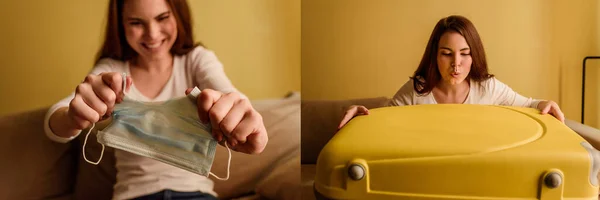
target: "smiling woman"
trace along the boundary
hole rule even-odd
[[[126,60],[133,58],[138,52],[147,56],[167,56],[165,55],[155,55],[152,53],[165,53],[157,47],[167,48],[172,47],[171,51],[176,54],[184,54],[190,52],[196,45],[193,39],[190,15],[188,6],[185,1],[172,1],[164,2],[161,7],[136,1],[128,1],[120,0],[118,1],[112,1],[109,6],[108,25],[106,31],[106,38],[101,53],[100,58],[107,57]],[[124,36],[121,32],[125,32]]]
[[[235,0],[213,1],[179,0],[114,0],[87,2],[52,2],[33,0],[27,2],[15,1],[3,2],[0,8],[0,47],[0,96],[4,97],[0,106],[0,119],[4,139],[0,140],[0,157],[11,161],[0,165],[0,171],[8,172],[0,185],[0,199],[223,199],[240,198],[297,199],[300,174],[300,98],[299,91],[300,43],[300,0],[282,1],[263,0],[242,2]],[[132,111],[129,102],[147,109],[159,104],[161,109],[147,111],[144,120],[135,113],[124,118],[125,111]],[[190,127],[202,127],[203,132],[189,131],[184,135],[174,133]],[[181,112],[181,105],[191,106],[186,108]]]
[[[122,103],[126,93],[129,100],[148,102],[160,102],[184,96],[194,87],[202,89],[197,98],[196,104],[199,118],[202,122],[211,124],[213,138],[226,147],[239,152],[249,154],[260,154],[264,149],[268,140],[267,133],[261,115],[253,107],[246,96],[239,92],[224,73],[223,66],[212,51],[194,43],[190,20],[189,9],[186,0],[110,0],[105,40],[95,66],[73,93],[57,103],[48,110],[44,126],[46,134],[52,140],[63,143],[71,141],[85,129],[112,116],[116,105]],[[162,162],[147,155],[159,155],[167,153],[150,144],[142,143],[150,146],[143,153],[128,151],[124,148],[115,148],[117,178],[112,199],[153,198],[157,196],[169,196],[187,199],[216,199],[217,194],[213,190],[213,183],[208,177],[192,173],[167,162]],[[129,131],[122,131],[119,141],[130,144],[129,149],[139,147],[130,142],[136,139]],[[212,145],[203,150],[206,154],[214,154],[216,146]],[[184,162],[191,162],[176,154],[174,159]],[[172,125],[168,119],[159,122]],[[176,137],[167,140],[178,140],[182,138]]]

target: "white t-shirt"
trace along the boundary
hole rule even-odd
[[[170,189],[183,192],[198,191],[215,195],[213,182],[209,178],[189,172],[155,160],[127,152],[115,149],[117,175],[114,190],[113,199],[129,199],[157,192],[166,189]],[[196,86],[200,89],[208,88],[227,93],[237,91],[225,74],[222,65],[213,52],[200,46],[187,54],[180,56],[174,56],[172,73],[170,78],[156,98],[151,99],[143,95],[136,89],[135,84],[132,84],[128,93],[128,97],[139,101],[164,101],[174,98],[185,96],[185,90]],[[106,58],[99,61],[90,74],[99,74],[105,72],[117,72],[130,74],[129,63]],[[52,106],[47,113],[44,126],[46,134],[49,138],[57,142],[65,143],[75,138],[78,134],[70,138],[65,138],[55,135],[49,127],[49,118],[56,110],[62,107],[68,107],[75,94],[71,95]]]
[[[497,105],[513,106],[537,108],[537,105],[543,100],[538,100],[525,97],[519,94],[506,85],[495,78],[491,78],[482,82],[470,81],[470,89],[464,104],[474,104]],[[423,104],[438,104],[431,92],[424,95],[420,95],[414,90],[412,78],[399,89],[390,102],[390,106],[414,105]]]

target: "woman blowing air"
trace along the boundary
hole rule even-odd
[[[514,106],[537,108],[544,114],[549,113],[564,123],[564,116],[558,105],[554,101],[538,100],[521,96],[489,73],[484,50],[481,40],[473,24],[463,16],[450,16],[440,20],[436,25],[431,35],[420,63],[413,76],[399,90],[390,102],[390,106],[396,106],[426,104],[480,104]],[[358,105],[353,105],[346,112],[338,127],[342,127],[353,117],[357,115],[370,114],[366,107]]]
[[[190,13],[186,0],[110,0],[109,5],[108,20],[105,40],[96,64],[90,73],[71,95],[51,107],[46,117],[45,128],[47,136],[58,142],[68,142],[80,134],[81,130],[111,115],[115,105],[123,101],[122,80],[122,73],[128,73],[127,82],[128,98],[139,101],[162,101],[185,96],[189,89],[196,86],[202,90],[197,103],[200,120],[212,123],[212,136],[222,143],[227,139],[227,144],[231,149],[245,153],[254,154],[262,152],[268,139],[261,115],[253,109],[247,98],[237,91],[225,74],[222,65],[212,51],[194,43],[190,21]],[[206,177],[145,157],[115,149],[117,180],[114,189],[113,199],[151,199],[155,198],[200,199],[216,199],[212,181]]]

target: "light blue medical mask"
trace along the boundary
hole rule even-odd
[[[204,176],[212,175],[219,180],[227,180],[229,176],[229,166],[231,159],[231,153],[229,149],[229,158],[226,178],[220,178],[210,172],[215,155],[217,142],[210,133],[211,127],[200,122],[197,111],[196,99],[200,92],[199,88],[194,88],[187,97],[183,97],[161,102],[139,102],[125,97],[121,104],[116,104],[112,114],[113,120],[109,126],[97,134],[97,140],[102,146],[102,152],[98,161],[94,162],[88,160],[83,152],[84,159],[91,164],[98,164],[103,157],[104,145],[157,160]],[[83,148],[84,148],[91,129],[86,136]]]

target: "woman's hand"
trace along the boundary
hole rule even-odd
[[[85,80],[76,87],[74,98],[71,101],[68,108],[67,115],[70,121],[71,128],[81,130],[90,126],[90,125],[108,117],[112,113],[115,103],[121,103],[123,96],[122,86],[123,82],[121,73],[113,72],[108,73],[102,73],[98,75],[91,74],[86,76]],[[131,79],[127,77],[127,89],[131,84]]]
[[[264,125],[262,117],[252,106],[249,100],[241,97],[239,93],[235,92],[226,94],[221,92],[210,89],[203,89],[197,99],[199,119],[204,123],[210,122],[212,126],[212,136],[222,144],[228,142],[229,147],[233,150],[249,154],[258,154],[263,151],[268,141],[267,131]],[[186,92],[187,95],[193,89],[189,89]]]
[[[553,101],[543,101],[539,103],[537,107],[540,111],[541,109],[541,114],[548,114],[548,113],[552,115],[559,120],[564,123],[565,117],[564,119],[564,115],[558,105],[558,104]]]
[[[353,105],[349,107],[349,108],[345,113],[345,114],[342,120],[338,126],[338,130],[340,129],[346,124],[354,117],[358,115],[367,115],[369,114],[369,110],[365,107],[360,105]]]

